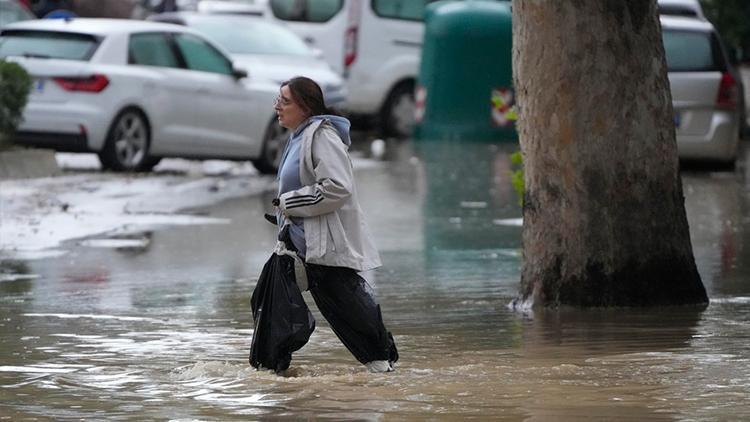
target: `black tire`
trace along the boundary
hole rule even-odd
[[[280,126],[275,118],[269,124],[264,135],[261,155],[258,159],[251,160],[255,167],[263,174],[276,174],[279,166],[283,149],[289,136],[289,130]]]
[[[110,127],[104,147],[99,153],[100,162],[105,169],[121,172],[136,172],[149,171],[159,162],[160,158],[148,156],[150,144],[150,127],[145,116],[139,109],[129,108],[120,112],[115,118]]]
[[[732,172],[735,170],[736,166],[736,157],[735,159],[724,161],[720,161],[716,163],[714,163],[714,168],[716,171],[727,172]]]
[[[384,136],[402,139],[412,136],[413,130],[415,125],[414,112],[415,108],[414,89],[414,83],[410,81],[406,81],[399,84],[391,91],[381,111],[381,127]]]

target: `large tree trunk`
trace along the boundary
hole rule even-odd
[[[671,101],[655,0],[513,0],[514,74],[520,114],[518,129],[524,158],[525,184],[521,300],[528,306],[639,306],[708,303],[707,295],[696,268],[690,241],[679,172]]]

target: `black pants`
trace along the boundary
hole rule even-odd
[[[380,307],[373,297],[370,286],[366,282],[355,270],[348,268],[306,264],[309,288],[316,304],[336,335],[359,362],[364,363],[379,360],[384,360],[394,362],[398,360],[398,353],[391,333],[386,330],[382,318]]]

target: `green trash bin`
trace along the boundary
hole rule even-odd
[[[420,70],[415,94],[416,108],[415,140],[422,140],[517,141],[515,123],[517,116],[512,85],[512,35],[510,2],[479,0],[457,1],[439,1],[428,6],[425,15],[425,28]]]

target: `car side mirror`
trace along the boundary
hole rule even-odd
[[[246,78],[248,77],[248,73],[246,70],[237,68],[233,68],[232,72],[232,76],[237,80],[241,79]]]

